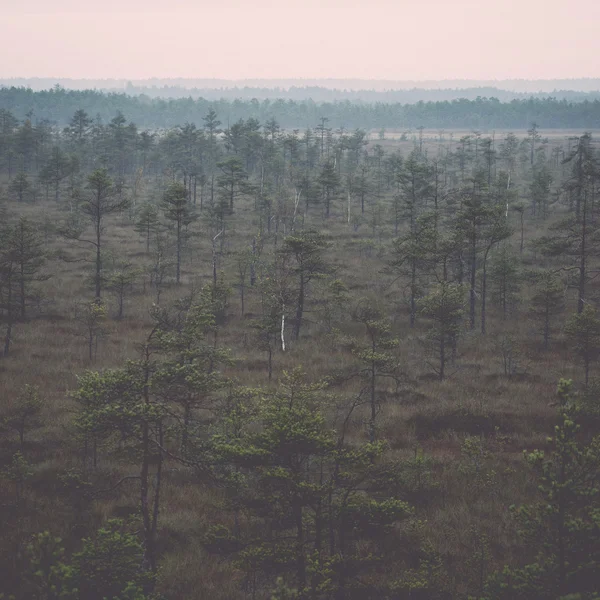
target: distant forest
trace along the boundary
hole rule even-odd
[[[259,80],[179,79],[154,79],[136,80],[100,79],[0,78],[0,87],[22,87],[36,91],[48,90],[58,86],[71,90],[85,91],[91,89],[108,93],[125,93],[129,95],[144,95],[154,98],[172,99],[183,98],[203,98],[207,100],[266,99],[279,99],[299,101],[330,102],[346,101],[374,103],[378,102],[415,104],[421,101],[426,102],[450,101],[460,99],[495,98],[503,102],[518,100],[554,98],[574,102],[600,100],[600,80],[592,79],[581,80],[499,81],[477,81],[463,80],[407,82],[355,80]]]
[[[253,118],[263,122],[274,119],[284,128],[304,128],[315,125],[322,118],[328,119],[329,125],[336,128],[393,129],[404,130],[418,127],[458,129],[462,128],[486,130],[499,129],[528,129],[533,121],[543,128],[585,129],[590,130],[600,128],[600,100],[586,100],[578,102],[555,98],[536,98],[516,99],[504,102],[497,98],[462,99],[409,103],[391,102],[352,102],[348,100],[328,102],[318,102],[313,100],[261,99],[152,98],[147,95],[132,95],[91,90],[68,90],[57,86],[49,90],[37,91],[22,87],[0,88],[0,108],[9,111],[20,119],[30,116],[35,121],[45,121],[54,125],[66,125],[75,111],[82,109],[102,122],[110,121],[118,112],[145,128],[168,128],[185,122],[198,123],[211,110],[217,111],[225,123]]]
[[[115,78],[93,79],[22,77],[16,78],[0,78],[0,86],[11,87],[30,87],[35,90],[49,89],[58,84],[62,87],[79,90],[94,89],[106,91],[125,91],[130,87],[158,90],[162,89],[201,90],[232,90],[248,88],[285,91],[294,89],[298,91],[320,88],[331,91],[377,92],[419,90],[424,93],[445,90],[459,91],[471,88],[488,88],[521,94],[553,93],[557,90],[570,90],[578,92],[600,92],[600,78],[534,79],[489,79],[485,80],[467,79],[414,80],[350,79],[335,78],[241,79],[196,78],[163,78],[157,77],[131,80]],[[428,96],[419,99],[428,100]]]

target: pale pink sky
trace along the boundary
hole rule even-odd
[[[438,79],[567,78],[600,76],[600,0],[97,0],[0,0],[1,38],[0,77],[145,78],[151,77],[242,78],[307,78]]]

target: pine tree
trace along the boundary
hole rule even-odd
[[[460,331],[460,327],[463,319],[464,291],[462,285],[446,282],[441,282],[425,297],[420,302],[420,310],[424,316],[428,317],[432,322],[428,335],[436,350],[439,360],[439,365],[436,370],[440,380],[443,380],[446,374],[447,355],[449,349],[454,350]]]
[[[432,264],[433,253],[435,249],[435,227],[436,217],[434,213],[425,213],[416,219],[412,227],[403,235],[394,240],[388,265],[394,274],[408,280],[407,284],[409,299],[410,326],[414,327],[416,320],[418,299],[421,292],[423,276]]]
[[[538,503],[513,508],[522,538],[528,547],[527,556],[535,556],[535,561],[520,568],[507,567],[488,582],[486,597],[492,600],[554,600],[558,598],[594,598],[598,590],[598,574],[600,566],[600,440],[598,436],[586,444],[579,441],[577,405],[573,396],[571,381],[561,380],[558,387],[559,403],[558,413],[559,423],[555,427],[548,452],[537,450],[525,454],[526,461],[537,475],[541,497]]]
[[[51,276],[43,271],[46,261],[46,254],[45,245],[39,228],[23,216],[9,231],[7,238],[7,249],[12,255],[16,268],[16,283],[18,287],[18,296],[20,317],[25,319],[27,304],[36,295],[33,286],[35,282],[45,281]]]
[[[543,347],[547,351],[552,335],[552,323],[555,316],[563,312],[565,307],[564,297],[565,293],[565,287],[558,275],[549,269],[540,273],[536,278],[535,292],[531,300],[530,312],[533,317],[540,325],[541,333],[543,337]]]
[[[362,367],[357,373],[365,383],[365,387],[359,394],[369,397],[370,415],[368,429],[370,442],[374,442],[376,438],[376,419],[379,407],[377,395],[377,383],[380,378],[390,378],[398,382],[402,379],[397,358],[392,351],[399,346],[399,341],[392,336],[389,320],[385,318],[382,310],[372,303],[366,301],[359,304],[353,315],[353,320],[364,327],[366,339],[366,344],[354,338],[350,342],[350,346],[354,355],[360,362]]]
[[[290,257],[295,263],[293,270],[298,279],[298,293],[296,305],[296,313],[294,327],[294,339],[299,338],[304,315],[307,292],[310,283],[314,278],[321,277],[329,272],[330,268],[323,255],[328,246],[323,236],[313,231],[308,231],[295,235],[286,237],[281,253]]]
[[[325,218],[329,218],[333,202],[336,200],[340,192],[341,182],[333,161],[328,159],[324,163],[317,180],[322,189],[322,198],[325,209]]]
[[[70,175],[72,168],[77,164],[72,162],[68,156],[62,151],[60,147],[54,147],[47,163],[40,172],[39,177],[42,182],[48,186],[54,186],[54,198],[57,203],[60,197],[60,188],[62,181]]]
[[[585,385],[587,386],[589,382],[590,367],[592,363],[600,354],[600,319],[598,318],[594,309],[590,304],[586,304],[581,313],[573,314],[568,320],[565,327],[565,332],[569,339],[574,352],[580,357],[584,365],[585,379]]]
[[[106,285],[106,289],[115,295],[118,304],[117,319],[122,319],[124,315],[124,309],[125,297],[129,292],[140,275],[140,271],[130,263],[126,262],[122,262],[109,274]]]
[[[80,211],[88,218],[94,229],[93,237],[87,239],[82,237],[85,231],[85,225],[76,221],[70,224],[62,231],[66,239],[85,245],[91,245],[95,252],[94,263],[95,267],[94,282],[96,298],[100,298],[103,285],[103,269],[104,237],[107,217],[126,208],[128,204],[128,200],[120,195],[106,169],[97,169],[88,176],[87,193],[80,202]]]
[[[8,190],[19,202],[23,202],[25,198],[30,191],[32,186],[26,172],[19,172],[12,180],[9,185]]]
[[[161,206],[164,216],[168,221],[172,222],[175,228],[176,250],[176,283],[180,285],[181,271],[181,261],[185,230],[196,218],[188,199],[188,194],[184,185],[178,183],[174,183],[168,187],[163,196]]]
[[[181,307],[173,316],[164,311],[157,313],[158,319],[154,345],[163,357],[152,378],[152,391],[156,394],[169,406],[172,413],[178,420],[181,439],[181,455],[186,456],[189,451],[191,432],[195,428],[198,410],[208,410],[214,400],[214,395],[227,383],[219,370],[222,365],[230,364],[231,360],[228,351],[218,347],[214,341],[209,339],[210,335],[215,333],[220,309],[219,299],[213,296],[212,285],[202,289],[198,297],[192,299],[189,305]]]
[[[39,389],[33,386],[26,384],[23,390],[14,401],[8,405],[8,410],[0,416],[0,430],[4,428],[16,431],[19,437],[20,453],[25,454],[25,435],[28,429],[40,424],[39,415],[43,405],[39,395]]]
[[[158,230],[159,226],[159,214],[158,207],[154,204],[150,202],[144,202],[139,208],[135,224],[135,230],[146,239],[146,252],[150,254],[150,245],[152,238]]]
[[[512,311],[517,303],[522,277],[521,270],[519,262],[512,249],[509,245],[505,244],[492,256],[490,267],[491,298],[500,309],[504,321]]]
[[[384,444],[369,444],[353,448],[336,439],[324,416],[327,404],[326,383],[308,383],[300,368],[284,374],[276,393],[260,395],[257,408],[236,436],[216,434],[211,443],[223,479],[237,486],[235,509],[244,505],[274,536],[236,540],[228,536],[227,528],[216,528],[210,540],[212,546],[235,552],[238,565],[247,572],[252,593],[256,594],[259,573],[274,578],[292,573],[291,582],[298,592],[298,598],[319,598],[324,593],[336,597],[361,597],[371,587],[362,579],[376,573],[377,565],[390,560],[385,547],[394,524],[411,517],[411,507],[402,500],[370,492],[368,481],[376,488],[376,460],[383,453]],[[361,546],[364,542],[371,544],[369,557],[361,555]],[[236,469],[232,483],[231,466]]]

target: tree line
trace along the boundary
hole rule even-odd
[[[12,111],[20,120],[30,113],[39,121],[46,120],[55,125],[65,125],[73,113],[79,108],[106,121],[119,111],[128,115],[140,126],[151,128],[171,127],[186,122],[200,122],[202,116],[212,110],[216,111],[225,122],[252,118],[264,122],[272,118],[286,128],[304,128],[317,122],[324,115],[336,127],[375,129],[385,127],[391,129],[406,129],[424,126],[430,128],[527,129],[533,121],[543,128],[572,128],[590,130],[600,127],[600,101],[592,98],[581,101],[555,98],[527,98],[502,101],[494,97],[482,97],[408,103],[403,103],[390,99],[361,102],[351,100],[325,101],[283,99],[225,98],[158,98],[142,94],[138,95],[92,90],[68,90],[57,86],[49,90],[35,91],[26,88],[8,87],[0,88],[0,109]]]

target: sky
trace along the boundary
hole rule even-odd
[[[408,80],[445,79],[572,78],[600,76],[600,0],[0,0],[3,50],[0,54],[0,77],[122,78],[131,80],[149,78],[350,78]]]

